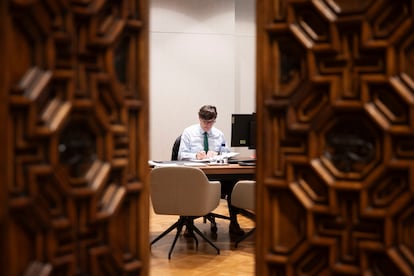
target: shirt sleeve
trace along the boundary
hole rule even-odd
[[[213,129],[212,130],[212,138],[213,146],[215,146],[211,149],[217,152],[223,151],[221,152],[227,152],[229,151],[227,143],[224,135],[222,131],[221,131],[216,128]],[[224,144],[224,148],[220,147]]]
[[[181,137],[181,141],[179,150],[178,155],[178,160],[185,160],[196,159],[196,156],[197,152],[192,152],[191,148],[191,144],[192,138],[191,134],[187,129],[182,133]]]

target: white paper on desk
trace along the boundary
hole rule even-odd
[[[220,161],[224,159],[225,159],[239,155],[239,153],[235,152],[228,152],[217,155],[213,157],[199,160],[200,159],[193,159],[189,160],[192,162],[205,163],[210,163]]]
[[[208,158],[204,159],[190,159],[189,162],[196,163],[207,163],[211,161],[213,159],[211,158]]]
[[[182,165],[186,166],[195,167],[200,167],[207,166],[207,163],[193,162],[186,162]]]
[[[226,163],[222,163],[212,162],[211,163],[207,163],[207,166],[227,166],[230,164]]]
[[[221,155],[217,155],[222,157],[222,159],[225,158],[230,158],[238,155],[241,153],[235,152],[227,152],[223,153]]]
[[[159,167],[165,167],[178,166],[178,164],[174,163],[163,163],[157,162],[150,160],[149,159],[148,163],[150,166]]]

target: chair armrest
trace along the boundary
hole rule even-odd
[[[254,211],[255,207],[255,186],[256,182],[253,180],[242,180],[237,182],[233,189],[232,194],[232,205],[239,208],[246,209],[253,211]]]
[[[209,199],[211,199],[211,201],[210,203],[216,207],[218,206],[220,201],[221,195],[221,182],[219,181],[209,181],[210,185],[210,187],[208,190],[208,194],[205,196]]]

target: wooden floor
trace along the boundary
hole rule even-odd
[[[164,275],[162,276],[174,275],[254,275],[254,234],[243,241],[235,249],[234,242],[230,236],[228,230],[229,220],[216,219],[218,229],[216,238],[214,242],[220,249],[220,254],[218,255],[213,247],[212,247],[198,236],[199,243],[198,250],[195,246],[194,240],[180,236],[176,244],[170,260],[168,260],[168,253],[176,232],[175,230],[151,246],[150,276]],[[151,241],[171,225],[177,221],[177,217],[173,216],[159,215],[154,214],[151,207],[150,224],[150,239]],[[196,226],[205,234],[211,238],[210,223],[203,223],[203,219],[201,218],[195,221]],[[249,219],[239,215],[238,220],[241,227],[246,231],[250,230],[254,227],[254,223]],[[228,215],[227,202],[221,199],[220,205],[214,212],[219,214]]]

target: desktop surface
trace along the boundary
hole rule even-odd
[[[199,163],[195,162],[191,165],[192,167],[194,163],[199,165],[195,167],[197,167],[203,171],[206,175],[209,180],[225,181],[229,181],[233,183],[237,182],[239,180],[255,180],[255,166],[244,166],[237,163],[236,164],[232,164],[210,165],[210,166],[204,163]],[[149,163],[150,167],[161,166],[182,166],[186,164],[188,165],[190,161],[150,161]]]
[[[228,160],[229,165],[230,164],[239,164],[241,166],[255,166],[256,164],[256,160],[255,158],[247,157],[241,157],[238,156],[230,158]]]

